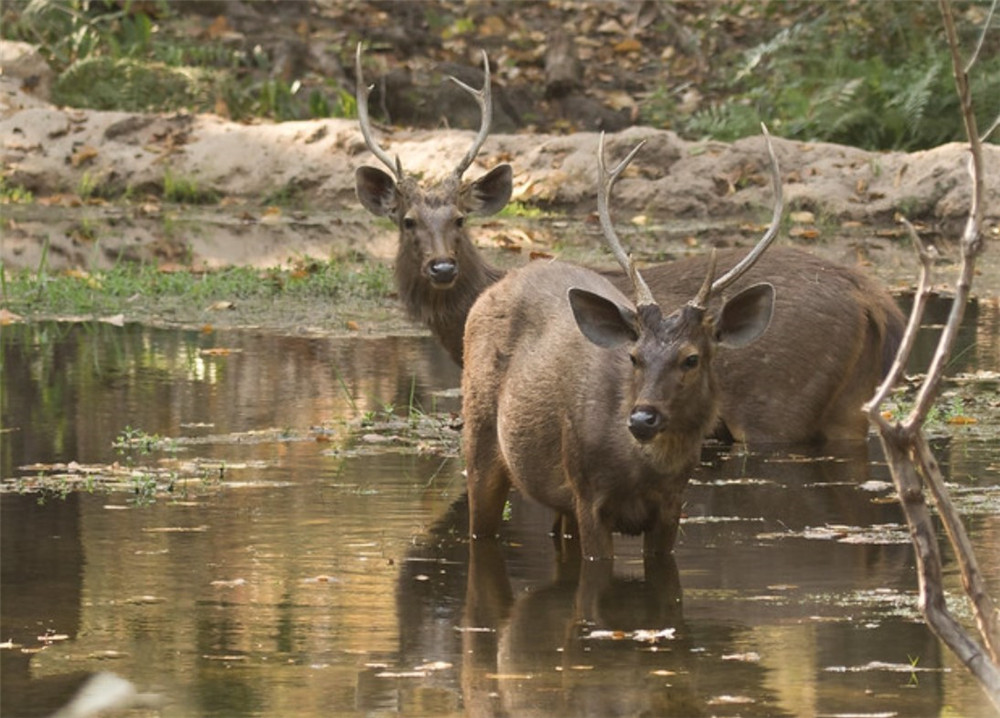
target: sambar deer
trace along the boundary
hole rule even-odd
[[[663,311],[617,237],[608,207],[612,185],[641,147],[641,143],[609,173],[605,168],[603,134],[598,149],[598,211],[605,239],[632,285],[633,302],[596,271],[558,262],[535,262],[514,271],[484,292],[469,314],[465,335],[465,362],[462,378],[464,428],[463,443],[468,475],[470,532],[474,538],[496,536],[510,485],[560,514],[574,516],[584,557],[613,558],[612,532],[642,534],[646,555],[672,551],[679,523],[684,489],[699,457],[702,442],[716,420],[719,389],[712,362],[717,348],[746,346],[760,337],[771,321],[775,290],[768,282],[752,285],[725,300],[715,312],[709,312],[709,298],[720,295],[758,259],[778,232],[783,197],[776,159],[768,137],[776,195],[774,220],[756,247],[732,270],[716,280],[713,261],[695,298],[669,314]]]
[[[481,292],[500,278],[503,272],[485,262],[473,245],[465,226],[467,215],[493,215],[508,203],[512,191],[512,167],[503,163],[473,182],[463,181],[462,176],[473,162],[489,133],[492,117],[490,69],[487,54],[483,53],[485,81],[482,90],[475,90],[454,77],[449,78],[473,96],[480,105],[482,117],[481,128],[469,150],[449,175],[436,184],[423,187],[415,176],[405,174],[398,156],[394,162],[373,138],[368,111],[369,88],[363,79],[360,42],[356,50],[357,107],[360,126],[367,145],[375,156],[391,171],[391,175],[377,168],[363,166],[356,169],[356,190],[362,205],[375,215],[392,219],[400,230],[395,267],[396,288],[409,317],[428,326],[457,364],[462,365],[462,340],[466,315]]]
[[[888,369],[904,330],[904,319],[888,291],[861,270],[832,262],[795,248],[775,246],[735,284],[735,288],[765,280],[776,287],[778,308],[766,341],[747,349],[728,351],[719,357],[720,407],[717,437],[753,443],[816,443],[866,439],[869,421],[860,410]],[[476,98],[482,113],[482,124],[473,144],[451,175],[438,184],[424,187],[375,141],[368,113],[369,89],[362,76],[360,44],[356,56],[358,116],[367,147],[393,174],[367,166],[356,170],[356,187],[360,203],[376,215],[392,218],[400,232],[395,266],[396,288],[409,316],[427,326],[455,361],[461,365],[463,334],[468,312],[480,294],[503,277],[504,272],[486,261],[473,244],[464,225],[469,214],[489,215],[500,210],[511,196],[512,168],[504,163],[473,182],[460,180],[487,138],[491,120],[491,85],[488,59],[484,56],[484,86],[478,91],[454,80]],[[695,293],[708,268],[708,256],[699,255],[646,267],[642,273],[656,300],[665,308],[679,307]],[[718,267],[726,271],[738,262],[744,250],[728,249],[718,252]],[[629,291],[630,279],[621,269],[601,272],[622,291]]]

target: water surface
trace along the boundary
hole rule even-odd
[[[707,447],[687,497],[687,515],[674,559],[643,565],[639,540],[617,537],[614,568],[573,559],[573,545],[557,546],[549,536],[550,513],[514,496],[502,543],[469,546],[457,438],[458,372],[427,337],[294,338],[241,332],[178,332],[131,326],[41,324],[3,329],[1,469],[6,485],[24,488],[58,462],[145,472],[159,467],[180,477],[170,492],[144,496],[132,490],[0,494],[2,542],[2,715],[49,715],[89,673],[110,670],[165,701],[152,714],[171,716],[533,715],[908,716],[993,715],[979,687],[918,618],[912,550],[876,444],[827,455]],[[994,428],[955,425],[933,444],[967,520],[985,574],[1000,594],[1000,460]],[[955,371],[998,370],[996,327],[973,315]],[[111,445],[128,427],[177,440],[170,448],[117,450]],[[946,575],[959,615],[966,619],[954,564]],[[416,431],[430,416],[441,418],[429,437]],[[983,402],[995,401],[995,387],[984,389]]]

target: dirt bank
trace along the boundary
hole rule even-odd
[[[238,124],[213,115],[164,115],[67,109],[51,106],[22,90],[20,78],[6,73],[0,80],[0,133],[5,184],[29,189],[36,201],[4,210],[2,261],[9,267],[37,267],[44,235],[48,237],[53,266],[97,266],[127,258],[207,264],[275,264],[295,255],[327,256],[348,250],[378,257],[391,257],[395,229],[364,214],[354,194],[354,168],[374,163],[355,121],[333,119],[277,123]],[[795,142],[774,138],[789,208],[810,211],[818,231],[798,233],[807,239],[845,226],[861,237],[889,224],[897,211],[921,222],[926,233],[955,237],[967,211],[969,192],[965,147],[954,143],[918,153],[875,153],[833,144]],[[615,191],[615,206],[623,223],[640,214],[647,226],[697,234],[698,228],[756,222],[766,217],[771,200],[762,138],[750,138],[731,143],[685,141],[669,131],[634,126],[610,137],[610,154],[618,157],[642,138],[648,143]],[[504,161],[514,164],[516,201],[563,215],[570,227],[594,211],[596,132],[570,134],[492,134],[468,176]],[[428,177],[441,176],[464,153],[472,139],[469,131],[379,128],[385,147],[402,158],[406,170]],[[221,198],[221,205],[199,209],[193,221],[198,228],[177,232],[176,212],[160,203],[167,184],[183,182],[203,196]],[[992,243],[1000,237],[1000,146],[985,147],[987,232]],[[284,200],[298,209],[265,209]],[[92,227],[104,221],[112,229],[95,232]]]

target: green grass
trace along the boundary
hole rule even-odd
[[[170,202],[189,204],[217,204],[221,198],[218,192],[214,189],[201,187],[194,178],[177,175],[169,167],[164,171],[163,182],[163,200]]]
[[[5,177],[0,174],[0,204],[30,204],[35,200],[32,192],[26,188],[20,185],[12,183]]]
[[[390,267],[379,263],[301,262],[294,267],[263,270],[245,267],[233,267],[205,273],[183,271],[163,272],[151,265],[122,264],[109,270],[92,272],[50,273],[43,258],[38,270],[3,271],[3,306],[20,315],[66,316],[128,314],[138,299],[148,305],[170,306],[179,303],[189,307],[204,308],[218,302],[285,299],[303,301],[382,300],[391,292],[392,276]]]
[[[510,202],[496,215],[501,218],[520,218],[536,220],[548,218],[555,215],[539,207],[528,205],[519,201],[515,200]]]

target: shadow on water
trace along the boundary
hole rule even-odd
[[[317,715],[760,715],[991,715],[981,691],[923,625],[916,610],[912,552],[876,443],[822,452],[707,446],[688,492],[681,537],[674,558],[646,563],[639,539],[617,538],[615,562],[580,562],[573,543],[553,541],[550,512],[514,494],[501,542],[470,544],[456,436],[448,444],[375,438],[365,416],[395,414],[408,426],[415,407],[428,414],[457,412],[458,372],[428,338],[419,337],[277,338],[249,333],[173,332],[134,326],[33,325],[3,329],[1,466],[7,489],[0,497],[2,716],[51,715],[89,675],[110,671],[166,701],[149,710],[163,716]],[[8,490],[43,464],[122,462],[111,443],[126,425],[178,440],[181,455],[227,462],[226,482],[137,504],[122,490],[73,491],[64,497]],[[955,426],[933,444],[962,507],[986,576],[1000,576],[1000,465],[994,420],[988,428]],[[954,372],[998,370],[997,312],[981,307],[963,332]],[[949,563],[946,578],[957,596],[960,581]],[[169,452],[157,451],[147,461],[171,463]]]

